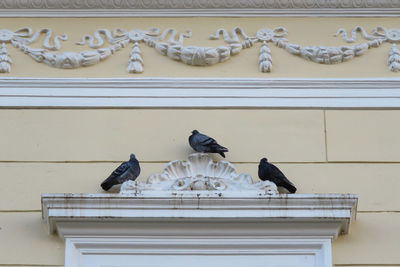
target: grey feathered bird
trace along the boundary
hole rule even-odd
[[[267,158],[262,158],[259,165],[258,170],[258,175],[260,179],[264,181],[267,180],[271,181],[277,185],[278,186],[286,188],[290,193],[295,193],[297,189],[296,188],[279,169],[279,168],[272,164],[268,162]]]
[[[219,153],[222,157],[226,158],[224,152],[228,152],[228,149],[218,144],[217,141],[210,137],[206,135],[200,133],[196,130],[192,130],[192,134],[189,138],[189,143],[190,145],[195,151],[205,153]]]
[[[130,154],[130,160],[126,162],[123,162],[118,168],[113,171],[109,177],[102,182],[101,187],[106,191],[107,191],[113,186],[119,184],[121,184],[126,181],[130,180],[134,181],[139,175],[141,170],[140,167],[139,162],[136,158],[134,154]]]

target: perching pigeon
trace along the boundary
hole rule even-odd
[[[196,130],[192,130],[192,134],[189,138],[189,143],[190,145],[195,151],[205,153],[219,153],[222,157],[226,158],[224,152],[228,152],[228,149],[224,147],[219,145],[214,139],[206,135],[200,133]]]
[[[258,170],[258,175],[260,179],[264,181],[268,180],[276,184],[276,186],[284,187],[286,189],[291,193],[295,193],[297,189],[296,188],[276,166],[268,162],[267,158],[262,158],[260,162]]]
[[[101,187],[106,191],[107,191],[113,186],[119,184],[121,184],[126,181],[130,180],[134,181],[139,175],[141,170],[140,169],[139,163],[134,154],[130,154],[130,160],[126,162],[123,162],[118,168],[114,170],[108,178],[102,182]]]

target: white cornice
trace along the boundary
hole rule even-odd
[[[337,0],[333,1],[321,0],[303,0],[289,1],[285,0],[259,1],[225,0],[166,0],[164,1],[152,0],[145,1],[139,0],[106,1],[102,0],[0,0],[0,16],[5,17],[58,17],[62,16],[67,17],[132,17],[155,16],[161,17],[176,16],[252,16],[362,16],[398,16],[400,13],[400,2],[395,0]]]
[[[36,9],[0,9],[0,17],[398,17],[400,14],[400,8],[321,8],[299,9],[290,8],[274,9],[254,9],[250,8],[238,9],[228,8],[230,9],[43,9],[40,8]]]
[[[331,247],[331,240],[341,234],[347,234],[350,222],[355,219],[358,196],[349,194],[267,195],[255,190],[243,191],[161,191],[146,190],[146,195],[139,191],[133,194],[42,194],[42,217],[49,227],[50,233],[57,232],[59,236],[65,240],[65,267],[88,266],[84,263],[91,262],[90,266],[125,266],[129,261],[129,266],[259,266],[263,262],[269,261],[272,266],[284,263],[294,266],[310,266],[327,267],[332,266]],[[193,264],[193,257],[201,256],[199,264]],[[225,256],[224,261],[230,265],[214,263]],[[231,260],[243,262],[232,265]],[[165,255],[175,256],[167,259]]]
[[[259,108],[392,108],[400,108],[400,79],[289,79],[216,78],[52,78],[1,78],[0,83],[0,108],[121,108],[138,107],[155,108],[159,107],[170,108]]]
[[[358,195],[342,194],[320,194],[268,195],[252,194],[248,192],[227,192],[220,191],[213,193],[208,191],[169,192],[161,191],[154,191],[143,195],[139,193],[132,195],[110,194],[42,194],[42,213],[44,221],[48,224],[50,232],[58,231],[61,236],[77,235],[78,228],[87,234],[104,234],[104,229],[121,222],[121,227],[114,228],[109,234],[120,235],[125,230],[132,233],[132,227],[125,222],[132,224],[143,222],[154,223],[177,222],[175,223],[190,222],[199,223],[203,222],[256,223],[262,222],[264,227],[269,226],[269,234],[277,236],[294,235],[316,235],[315,228],[317,224],[325,225],[325,229],[320,231],[320,236],[329,236],[333,238],[340,234],[344,234],[348,232],[350,222],[355,219]],[[89,233],[88,227],[82,227],[82,223],[92,226]],[[292,230],[288,232],[288,224],[292,225]]]

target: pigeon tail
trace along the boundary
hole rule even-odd
[[[285,188],[291,193],[295,193],[297,190],[297,188],[291,184],[285,184],[284,188]]]
[[[228,152],[228,149],[227,149],[223,147],[220,147],[216,149],[214,153],[218,153],[219,154],[223,157],[225,158],[225,156],[224,152]]]
[[[225,156],[224,152],[229,152],[228,149],[220,145],[217,145],[215,148],[215,152],[213,151],[211,152],[217,153],[221,155],[221,156],[225,158]]]
[[[106,179],[101,185],[101,186],[103,189],[103,190],[107,191],[113,186],[117,184],[118,184],[118,183],[117,179]]]

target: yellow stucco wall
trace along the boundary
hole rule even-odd
[[[400,260],[400,197],[398,193],[400,166],[400,126],[400,110],[368,110],[220,109],[0,109],[0,172],[2,184],[0,188],[0,266],[35,266],[39,265],[62,266],[64,261],[64,243],[56,236],[47,234],[45,225],[41,221],[40,194],[46,192],[101,192],[100,182],[133,151],[142,164],[141,179],[161,170],[166,161],[184,159],[191,151],[186,141],[191,131],[195,128],[214,137],[230,150],[226,158],[235,164],[238,172],[249,172],[255,179],[259,159],[265,156],[278,165],[298,187],[300,193],[357,193],[360,197],[357,220],[351,227],[349,235],[341,237],[333,243],[333,261],[336,266],[400,266]],[[8,45],[8,50],[13,59],[12,72],[1,77],[256,77],[320,78],[325,77],[350,78],[393,77],[400,75],[389,71],[386,62],[390,44],[385,44],[380,48],[370,50],[363,56],[339,65],[322,65],[305,61],[271,45],[274,66],[271,74],[260,73],[257,66],[258,46],[243,52],[228,62],[211,67],[191,67],[162,56],[155,51],[142,45],[146,71],[139,75],[125,73],[130,48],[126,48],[100,64],[75,70],[59,70],[35,62],[27,56]],[[206,39],[218,28],[240,26],[251,36],[258,28],[284,26],[289,30],[289,41],[304,45],[344,45],[343,40],[331,36],[341,26],[349,30],[359,24],[369,31],[376,26],[391,28],[399,25],[400,19],[358,18],[194,18],[79,19],[66,18],[18,19],[0,18],[2,28],[13,29],[28,26],[35,30],[44,27],[49,27],[57,34],[68,33],[69,41],[63,43],[62,51],[80,51],[85,49],[72,44],[84,34],[92,33],[99,28],[149,28],[156,25],[161,29],[172,27],[182,30],[192,29],[193,37],[184,41],[188,45],[210,45],[223,43]]]
[[[400,198],[397,192],[399,182],[400,162],[398,137],[400,133],[400,111],[298,110],[184,110],[167,109],[151,110],[145,109],[101,110],[0,110],[0,120],[2,125],[0,151],[0,171],[3,183],[0,189],[0,251],[9,251],[0,255],[0,264],[40,264],[63,265],[64,245],[56,236],[48,236],[44,225],[40,220],[40,194],[44,192],[101,192],[100,182],[133,151],[142,163],[142,173],[139,179],[145,179],[150,174],[160,171],[165,162],[176,159],[185,159],[190,150],[186,141],[191,129],[196,128],[215,137],[231,150],[226,157],[236,165],[238,172],[249,172],[255,179],[259,157],[267,156],[281,168],[299,188],[299,193],[357,193],[360,197],[358,219],[351,227],[350,234],[334,241],[334,264],[350,266],[360,264],[400,264],[398,251],[400,236],[398,228],[400,221]]]

